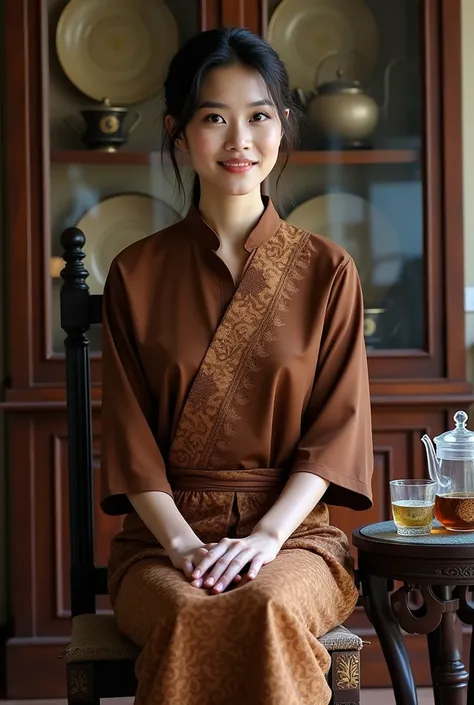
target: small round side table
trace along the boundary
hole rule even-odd
[[[394,522],[388,521],[365,526],[353,532],[353,544],[358,549],[360,579],[365,610],[378,636],[391,677],[397,705],[418,705],[415,684],[401,629],[407,632],[427,635],[431,671],[436,705],[474,705],[474,637],[471,638],[470,660],[471,684],[462,660],[462,645],[461,622],[474,625],[474,603],[469,600],[470,587],[474,585],[474,533],[458,533],[447,531],[436,521],[430,536],[406,537],[397,534]],[[420,607],[415,608],[409,604],[409,592],[417,590],[424,600]],[[389,586],[394,579],[404,584],[389,596]]]

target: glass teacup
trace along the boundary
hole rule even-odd
[[[431,480],[419,479],[403,479],[390,481],[391,502],[393,518],[396,525],[398,534],[408,536],[419,536],[431,534],[432,527],[437,484]]]

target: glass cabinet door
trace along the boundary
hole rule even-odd
[[[298,151],[293,154],[280,180],[277,167],[266,186],[283,218],[338,242],[352,254],[360,274],[365,302],[365,338],[372,367],[387,375],[386,359],[390,357],[390,376],[405,376],[404,358],[417,359],[408,376],[428,376],[441,368],[430,347],[441,328],[426,307],[434,305],[428,269],[433,226],[439,191],[436,148],[440,138],[426,113],[440,110],[435,88],[428,97],[428,72],[434,85],[437,81],[436,28],[439,17],[427,18],[434,4],[417,0],[257,0],[263,34],[286,62],[294,97],[304,117]],[[49,130],[49,215],[51,236],[49,293],[48,344],[52,358],[63,355],[63,334],[59,322],[60,270],[62,266],[60,236],[65,227],[77,224],[87,235],[85,264],[92,293],[101,293],[111,259],[128,243],[168,225],[184,213],[188,204],[178,197],[171,165],[160,160],[163,77],[175,49],[204,26],[216,26],[219,17],[206,18],[204,8],[212,5],[195,0],[142,0],[132,3],[69,0],[45,0],[48,36],[47,126]],[[100,352],[100,330],[92,331],[91,350]],[[432,270],[434,282],[441,276],[440,253]],[[181,169],[187,185],[192,174],[185,164]]]
[[[67,226],[78,226],[86,233],[84,264],[89,273],[87,281],[92,293],[101,293],[112,258],[127,245],[176,221],[187,207],[177,195],[170,165],[161,164],[163,97],[163,84],[170,60],[181,44],[199,31],[200,9],[198,0],[136,0],[132,3],[120,1],[46,0],[49,53],[48,95],[50,160],[49,187],[51,244],[50,259],[50,305],[49,346],[52,354],[63,354],[64,334],[60,327],[59,296],[62,280],[59,275],[63,265],[60,235]],[[91,331],[91,351],[101,351],[100,328]],[[183,175],[185,182],[188,169],[183,165]]]
[[[424,268],[424,138],[422,122],[423,92],[423,1],[414,0],[269,0],[266,37],[285,61],[295,98],[304,114],[299,151],[292,156],[282,178],[277,183],[278,171],[271,182],[270,193],[283,215],[292,223],[328,237],[343,246],[354,257],[361,279],[365,302],[365,338],[370,357],[382,351],[424,351],[427,343]]]

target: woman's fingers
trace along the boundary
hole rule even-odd
[[[189,579],[192,577],[192,574],[194,566],[190,560],[184,557],[183,562],[183,571],[186,577]]]
[[[241,554],[245,547],[240,541],[235,541],[228,549],[216,562],[214,566],[209,571],[204,580],[204,587],[211,587],[218,582],[220,578],[228,568],[230,564],[234,559]]]
[[[250,564],[249,569],[247,573],[248,578],[251,580],[255,579],[262,567],[263,567],[264,563],[260,555],[256,555],[253,559]]]
[[[192,574],[193,579],[197,579],[201,577],[224,555],[232,544],[231,539],[224,539],[220,542],[209,551],[207,553],[197,565]]]
[[[192,581],[193,572],[196,566],[201,561],[203,557],[207,555],[209,550],[206,546],[202,546],[182,558],[182,569],[185,575],[188,579]],[[194,587],[202,587],[203,579],[195,580],[192,583]]]
[[[214,592],[223,592],[234,579],[251,560],[254,556],[254,549],[246,549],[241,552],[229,562],[228,566],[215,581]],[[207,581],[205,581],[203,586],[207,587]]]

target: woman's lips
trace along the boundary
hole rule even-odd
[[[230,160],[232,161],[218,162],[223,168],[232,173],[241,173],[249,171],[256,163],[246,160]]]

